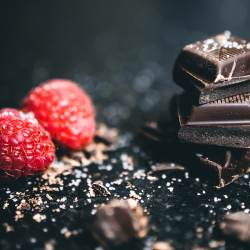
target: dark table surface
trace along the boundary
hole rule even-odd
[[[118,141],[107,151],[108,158],[101,163],[92,163],[75,167],[73,172],[67,175],[60,174],[61,183],[48,186],[58,188],[58,191],[46,189],[40,190],[46,180],[41,177],[35,177],[10,183],[1,183],[0,192],[0,249],[101,249],[89,236],[83,224],[94,214],[98,204],[106,203],[115,198],[128,198],[131,190],[135,191],[140,197],[139,202],[150,218],[149,225],[150,230],[146,239],[139,241],[134,241],[123,249],[150,249],[154,242],[162,240],[170,242],[175,249],[249,249],[249,247],[233,239],[226,239],[217,232],[216,225],[224,214],[239,211],[250,211],[250,191],[249,173],[221,190],[215,190],[185,170],[159,176],[156,180],[148,180],[146,174],[160,159],[154,156],[151,148],[138,138],[137,129],[147,121],[170,121],[169,103],[173,95],[181,93],[181,89],[173,83],[171,73],[175,58],[184,45],[229,30],[235,35],[250,41],[249,20],[250,3],[246,0],[202,1],[195,0],[187,1],[155,0],[97,1],[26,1],[2,1],[1,6],[1,38],[0,77],[1,82],[0,107],[11,107],[18,108],[20,102],[30,89],[51,78],[66,78],[78,82],[92,98],[96,108],[97,121],[119,129]],[[111,196],[103,196],[89,197],[87,189],[91,182],[100,179],[108,186]],[[16,211],[22,200],[27,200],[32,198],[41,199],[42,203],[37,206],[32,203],[30,209],[21,211],[18,218]],[[39,213],[40,223],[32,217]],[[121,184],[117,185],[112,182],[121,178]],[[133,160],[132,167],[127,164],[128,158]],[[133,185],[131,189],[126,188],[127,181]],[[7,201],[8,207],[2,208]]]

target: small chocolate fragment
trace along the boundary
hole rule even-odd
[[[165,173],[172,170],[183,170],[183,167],[187,168],[192,175],[199,177],[210,185],[218,189],[223,187],[231,183],[249,171],[250,171],[250,149],[234,148],[216,146],[193,144],[182,143],[176,140],[169,143],[160,143],[161,133],[158,134],[159,142],[158,140],[159,146],[158,148],[154,142],[153,144],[149,141],[156,142],[151,136],[147,137],[148,146],[153,150],[158,152],[160,147],[162,150],[162,154],[158,157],[162,163],[157,166],[153,171],[149,171],[147,175],[153,175]],[[172,167],[170,162],[174,163],[174,167]]]
[[[106,196],[106,195],[110,195],[110,193],[106,187],[104,186],[102,181],[96,181],[92,183],[92,187],[103,195]]]
[[[219,225],[219,227],[224,235],[236,238],[241,241],[244,242],[250,243],[250,215],[243,212],[237,212],[226,216],[223,218]]]
[[[174,67],[173,76],[175,82],[186,90],[198,97],[199,103],[202,104],[206,103],[234,95],[242,94],[249,91],[250,83],[250,43],[247,43],[246,41],[231,35],[230,31],[225,31],[225,32],[216,36],[203,41],[199,41],[193,44],[185,46],[178,56]]]
[[[152,250],[174,250],[174,249],[169,242],[161,241],[154,243],[152,247]]]
[[[189,168],[191,172],[200,177],[211,185],[218,189],[223,187],[231,183],[246,173],[250,171],[250,149],[243,149],[220,147],[214,146],[192,145],[183,146],[182,151],[185,151],[185,157],[186,163]]]
[[[243,102],[247,98],[231,99],[236,101],[234,102],[230,102],[230,97],[226,104],[222,100],[215,103],[200,105],[195,105],[190,99],[190,97],[184,94],[179,100],[178,111],[180,125],[181,127],[179,131],[178,136],[181,142],[220,146],[242,148],[250,148],[250,101]]]
[[[155,168],[147,173],[147,175],[154,175],[169,174],[175,171],[180,171],[180,170],[182,171],[186,169],[184,167],[174,163],[162,163],[160,164],[159,162]]]
[[[89,226],[90,229],[94,237],[102,246],[109,248],[113,248],[121,245],[127,242],[133,238],[137,238],[139,239],[145,237],[147,234],[147,228],[148,218],[145,216],[141,207],[137,202],[132,199],[125,200],[115,200],[111,201],[108,205],[101,206],[98,208],[93,221]]]

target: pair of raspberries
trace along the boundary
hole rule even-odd
[[[51,139],[58,143],[60,147],[73,150],[81,150],[84,146],[92,141],[95,131],[95,127],[94,108],[88,95],[77,85],[70,81],[59,79],[55,79],[44,83],[31,91],[21,104],[20,111],[8,108],[0,110],[0,177],[5,178],[13,177],[17,178],[23,175],[32,175],[45,171],[55,158],[55,147]]]

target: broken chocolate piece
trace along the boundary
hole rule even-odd
[[[106,187],[104,186],[102,181],[96,181],[92,183],[92,187],[100,193],[105,196],[108,195],[110,195],[110,193]]]
[[[226,216],[223,218],[219,225],[219,227],[224,235],[236,238],[241,241],[250,243],[250,215],[243,212],[237,212]]]
[[[175,171],[181,170],[182,171],[186,169],[184,167],[174,163],[162,163],[160,164],[161,163],[157,164],[155,168],[147,173],[147,175],[154,175],[169,174]]]
[[[229,31],[210,38],[203,41],[199,41],[193,44],[185,46],[179,55],[174,66],[173,76],[175,82],[186,90],[198,97],[199,103],[201,104],[206,103],[234,95],[241,94],[249,91],[250,83],[250,43],[247,43],[246,41],[231,35]]]
[[[181,127],[179,131],[178,136],[181,142],[222,146],[228,147],[245,148],[250,148],[250,101],[243,102],[246,98],[239,99],[235,98],[235,99],[228,98],[228,102],[224,104],[223,100],[217,103],[206,104],[202,105],[195,105],[187,94],[185,94],[179,98],[178,112],[180,125]]]
[[[223,187],[231,183],[246,173],[250,171],[250,149],[241,149],[221,147],[214,146],[194,145],[186,145],[181,150],[186,152],[185,159],[189,168],[191,172],[200,177],[211,185],[218,189]]]
[[[94,237],[102,246],[109,248],[117,247],[127,242],[133,238],[137,238],[139,239],[145,237],[147,234],[147,228],[148,218],[144,215],[141,206],[137,202],[132,199],[125,200],[114,200],[107,205],[101,206],[98,208],[93,221],[89,226],[90,229]]]
[[[210,185],[218,189],[223,187],[231,183],[246,173],[250,171],[250,149],[234,148],[216,146],[193,144],[180,143],[179,141],[171,142],[171,146],[167,143],[160,143],[158,148],[155,143],[154,139],[149,139],[152,137],[148,137],[148,143],[151,149],[159,153],[159,147],[162,151],[162,154],[157,156],[156,162],[159,158],[162,163],[157,166],[154,170],[150,171],[147,175],[153,175],[165,173],[172,170],[183,170],[184,167],[188,169],[192,175],[199,177]],[[173,168],[169,162],[170,162],[175,165]],[[161,137],[159,133],[159,143]],[[180,151],[182,156],[180,158]]]

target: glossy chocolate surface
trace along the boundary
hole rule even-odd
[[[231,97],[216,101],[212,103],[201,105],[196,105],[192,104],[188,99],[187,101],[187,96],[180,100],[179,117],[181,125],[200,125],[198,126],[207,125],[250,125],[250,108],[249,95],[248,94],[244,95],[240,95]]]
[[[228,84],[234,84],[235,82],[244,81],[250,78],[250,44],[246,42],[246,41],[231,35],[230,31],[225,31],[225,32],[214,37],[212,37],[203,41],[199,41],[193,44],[185,46],[179,55],[176,61],[176,65],[185,72],[190,75],[204,85],[208,85],[215,84],[229,80]]]
[[[179,98],[178,112],[179,120],[181,128],[178,133],[178,136],[181,142],[209,145],[214,145],[227,147],[246,148],[250,148],[250,103],[248,94],[240,96],[235,96],[217,101],[209,104],[200,105],[193,103],[188,94],[187,93]]]
[[[188,150],[190,155],[186,157],[189,158],[190,166],[199,176],[217,188],[221,188],[229,184],[250,170],[249,160],[250,160],[250,149],[243,149],[222,147],[194,145]]]

